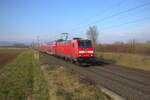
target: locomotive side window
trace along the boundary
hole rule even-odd
[[[92,46],[91,41],[89,40],[79,40],[78,43],[78,47],[81,48],[91,48]]]

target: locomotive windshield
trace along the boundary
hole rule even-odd
[[[89,40],[78,40],[78,48],[91,48],[92,46],[91,41]]]

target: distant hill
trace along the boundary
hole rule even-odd
[[[30,44],[20,43],[22,42],[10,41],[0,41],[0,47],[28,47],[29,45]]]
[[[8,41],[0,41],[0,46],[12,46],[18,42],[10,41],[12,42]]]

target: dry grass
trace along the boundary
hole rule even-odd
[[[141,69],[148,70],[150,71],[150,56],[139,55],[135,54],[120,53],[114,53],[106,52],[108,53],[104,52],[106,53],[102,52],[98,52],[97,55],[97,56],[101,58],[110,60],[119,65],[121,65],[133,68],[137,68]]]
[[[144,55],[150,55],[150,43],[142,43],[131,42],[127,43],[120,43],[106,44],[102,44],[97,46],[96,49],[98,52],[108,52],[123,53],[137,54]]]
[[[96,87],[90,84],[91,85],[83,83],[80,82],[78,77],[73,73],[69,70],[61,66],[53,65],[43,65],[42,68],[44,72],[44,73],[47,78],[49,85],[49,94],[50,100],[108,100],[108,99],[100,90],[96,89]]]

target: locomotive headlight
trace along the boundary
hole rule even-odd
[[[95,53],[92,51],[86,51],[89,53]]]
[[[79,51],[79,53],[85,53],[85,51]]]

